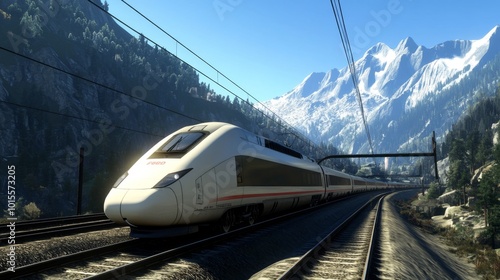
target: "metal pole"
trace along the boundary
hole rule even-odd
[[[393,153],[371,154],[363,154],[333,155],[327,156],[317,161],[318,164],[328,159],[349,158],[367,158],[388,157],[428,157],[433,156],[435,165],[434,164],[435,170],[435,177],[437,182],[439,183],[439,178],[437,162],[437,147],[435,135],[435,131],[433,131],[432,136],[432,141],[433,151],[429,153]]]
[[[78,188],[77,207],[77,215],[81,215],[82,194],[83,180],[83,174],[84,154],[84,149],[82,146],[80,149],[79,174]]]
[[[437,154],[436,149],[437,151],[437,146],[435,136],[435,131],[433,131],[432,141],[433,149],[433,154],[434,160],[435,166],[434,164],[435,170],[435,177],[439,184],[438,164],[437,166]]]
[[[323,158],[318,161],[318,164],[324,161],[324,160],[336,158],[367,158],[388,157],[419,157],[432,156],[436,154],[434,153],[383,153],[381,154],[353,154],[331,155]]]

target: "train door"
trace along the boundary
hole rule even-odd
[[[196,193],[196,205],[198,209],[206,209],[215,208],[216,203],[217,199],[217,188],[215,171],[214,167],[207,172],[203,174],[203,175],[196,179],[195,183]]]
[[[237,188],[236,171],[235,159],[234,157],[219,164],[205,173],[197,179],[195,183],[196,191],[196,202],[197,208],[208,209],[219,207],[230,207],[240,205],[243,193],[243,188]]]
[[[218,165],[214,168],[218,193],[217,207],[229,207],[240,206],[243,194],[243,188],[237,188],[236,163],[234,157],[225,161]]]

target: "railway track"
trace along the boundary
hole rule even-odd
[[[109,228],[116,227],[116,224],[108,219],[102,212],[98,214],[93,214],[55,218],[44,219],[29,221],[20,221],[15,223],[15,234],[16,242],[23,242],[31,240],[49,238],[54,236],[58,236]],[[6,244],[10,234],[10,229],[7,224],[1,224],[0,227],[2,230],[0,233],[0,244]]]
[[[15,274],[7,271],[0,273],[0,277],[14,277],[21,279],[37,276],[65,279],[75,279],[89,277],[96,279],[108,279],[128,275],[160,262],[164,263],[186,254],[198,252],[204,248],[216,245],[239,236],[244,236],[250,232],[305,213],[326,206],[322,205],[278,217],[235,230],[225,234],[207,237],[200,235],[188,236],[184,238],[164,240],[154,240],[153,246],[149,246],[147,240],[134,240],[88,250],[16,268]]]
[[[19,230],[28,230],[37,228],[42,227],[48,227],[60,225],[85,222],[98,220],[107,219],[104,213],[96,213],[94,214],[76,215],[72,216],[60,217],[40,219],[35,220],[17,221],[16,224],[16,228]],[[0,224],[2,228],[8,224]]]
[[[225,250],[237,250],[242,244],[246,244],[252,235],[262,235],[262,232],[276,232],[276,225],[302,215],[306,215],[309,211],[314,216],[314,211],[319,210],[326,205],[316,207],[307,209],[267,220],[237,229],[228,233],[211,236],[190,236],[174,239],[148,241],[150,240],[133,240],[90,250],[22,267],[16,268],[15,274],[8,272],[0,273],[0,277],[15,277],[19,279],[38,279],[42,278],[61,279],[98,279],[131,278],[144,276],[163,279],[168,278],[174,279],[203,270],[193,267],[193,263],[187,262],[186,259],[197,258],[210,259],[214,253],[214,260],[220,261],[216,255]],[[199,275],[187,278],[207,278]]]
[[[377,203],[371,201],[366,204],[337,227],[330,232],[326,237],[321,240],[302,256],[289,258],[276,264],[264,274],[262,274],[258,277],[266,279],[374,279],[374,269],[378,240],[378,230],[380,218],[381,206],[384,196],[382,196]]]
[[[211,254],[217,255],[220,251],[229,250],[237,250],[239,241],[244,240],[259,230],[266,231],[270,231],[275,230],[275,226],[280,223],[302,215],[316,211],[328,205],[327,204],[301,210],[240,228],[230,232],[210,237],[190,243],[143,258],[139,260],[129,260],[129,263],[92,276],[87,278],[93,280],[123,278],[129,277],[131,279],[144,277],[148,279],[178,279],[179,277],[190,279],[203,279],[208,276],[204,274],[203,269],[197,269],[194,264],[186,260],[193,258],[210,258]]]
[[[288,214],[240,228],[230,232],[211,236],[195,235],[167,240],[163,239],[155,240],[136,239],[80,252],[17,268],[15,274],[7,271],[0,272],[0,277],[12,277],[12,279],[37,279],[41,278],[62,279],[112,279],[126,276],[138,271],[142,271],[158,263],[172,262],[179,257],[192,253],[196,254],[210,246],[217,246],[229,240],[248,234],[253,231],[313,210],[323,206],[319,206]],[[163,275],[176,272],[176,268],[183,264],[172,264],[172,270],[159,272]],[[154,269],[148,272],[154,273]]]
[[[81,277],[75,277],[69,270],[69,273],[65,273],[67,269],[70,270],[70,264],[75,263],[87,262],[87,260],[98,256],[104,256],[111,253],[119,253],[119,252],[135,246],[139,246],[141,241],[135,239],[100,247],[51,259],[16,268],[15,272],[6,271],[0,272],[0,279],[40,279],[51,276],[62,279],[68,279],[81,278],[82,274],[76,275]]]

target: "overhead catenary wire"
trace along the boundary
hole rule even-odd
[[[363,125],[367,136],[368,142],[370,149],[370,153],[373,154],[374,150],[372,140],[369,129],[364,110],[361,93],[359,87],[359,83],[354,60],[348,36],[347,30],[345,25],[344,18],[341,7],[340,0],[330,0],[331,5],[334,15],[340,36],[344,51],[348,64],[358,103],[360,108]]]
[[[225,90],[241,100],[245,100],[235,93],[223,86],[216,80],[213,79],[203,72],[187,62],[183,60],[177,56],[177,45],[180,45],[194,55],[203,62],[209,66],[217,72],[217,76],[219,74],[227,79],[237,86],[247,94],[251,95],[244,90],[224,75],[218,70],[197,54],[167,32],[132,6],[125,1],[121,0],[135,12],[152,24],[157,28],[176,42],[176,52],[175,56],[184,63],[213,82],[215,83]],[[128,28],[137,34],[144,37],[144,38],[160,47],[161,45],[131,26],[116,16],[107,11],[97,4],[90,0],[86,0],[90,3]],[[174,55],[163,47],[161,49],[168,52]]]
[[[294,134],[310,146],[313,146],[310,140],[277,114],[267,107],[251,94],[221,72],[196,53],[186,46],[147,17],[127,2],[123,0],[121,1],[123,2],[142,17],[152,24],[157,28],[176,42],[176,46],[180,45],[211,68],[217,72],[217,79],[213,79],[208,75],[175,55],[176,57],[202,75],[222,88],[243,102],[247,103],[255,109],[259,111],[268,118],[273,119],[260,110],[226,87],[219,83],[218,78],[219,75],[225,78],[233,85],[252,98],[270,113],[280,120],[277,124],[286,128],[294,130]],[[158,46],[162,46],[122,20],[91,0],[86,0],[97,8],[122,24],[137,34],[145,37],[144,38]],[[171,53],[163,47],[160,47],[164,50]]]
[[[106,90],[112,91],[117,93],[137,100],[146,104],[151,105],[189,119],[199,122],[203,122],[204,121],[196,118],[156,104],[114,88],[79,75],[41,61],[36,59],[14,51],[0,45],[0,50],[1,50],[38,64],[42,66],[65,74],[84,81],[93,84]],[[85,117],[63,113],[51,110],[24,104],[21,104],[5,100],[0,100],[1,103],[23,109],[26,109],[73,119],[84,121],[102,126],[103,124],[108,128],[119,129],[136,133],[152,136],[159,138],[163,138],[165,135],[139,130],[123,126],[117,125],[111,122],[105,122],[110,120],[108,119],[90,119]],[[294,132],[289,134],[291,134],[299,138]]]
[[[0,46],[0,50],[16,55],[48,68],[55,70],[93,84],[105,89],[124,95],[142,102],[184,117],[198,122],[202,122],[202,120],[190,116],[145,100],[104,84],[94,81],[90,79],[71,72],[46,63],[2,46]],[[88,119],[84,117],[70,115],[58,112],[17,103],[4,100],[0,100],[0,102],[9,105],[32,110],[63,116],[71,118],[83,120],[95,123],[98,123],[98,121]],[[188,65],[198,72],[205,76],[212,81],[218,84],[222,88],[242,100],[243,99],[230,90],[212,79],[197,69],[186,63]],[[112,126],[117,128],[155,136],[162,136],[160,135],[154,134],[125,127],[118,126],[113,124]],[[137,31],[116,17],[112,15],[91,1],[88,1],[117,20],[135,32],[141,34]],[[291,125],[287,124],[284,120],[280,119],[277,115],[273,113],[275,117],[279,118],[278,124],[286,129],[290,129],[294,130]],[[312,146],[311,141],[299,133],[293,132],[292,134],[301,139],[307,145]],[[260,112],[264,116],[270,119],[273,119],[263,112],[249,104],[256,110]],[[216,70],[219,75],[219,72],[222,76],[229,80],[225,75]],[[145,38],[154,43],[152,40],[144,36]],[[163,50],[168,51],[163,48]]]
[[[101,120],[94,120],[86,118],[80,116],[76,116],[58,112],[32,106],[25,105],[3,100],[0,100],[0,102],[5,104],[17,107],[46,113],[60,116],[79,120],[100,125],[106,124]],[[122,126],[116,125],[108,122],[107,127],[110,127],[141,134],[143,134],[156,137],[163,138],[165,135],[156,134],[144,131],[142,131]]]
[[[33,58],[13,51],[2,46],[0,46],[0,50],[13,54],[43,66],[63,73],[73,77],[95,85],[100,87],[137,100],[147,104],[158,108],[178,115],[201,123],[201,120],[184,114],[172,109],[164,107],[154,103],[148,101],[114,88],[70,72],[66,70],[51,65]],[[93,120],[79,116],[70,115],[65,113],[62,113],[23,104],[21,104],[4,100],[0,100],[0,103],[8,104],[9,105],[18,107],[52,114],[71,118],[90,122],[91,123],[101,124],[100,121]],[[112,123],[110,126],[124,130],[135,132],[152,136],[160,137],[164,137],[164,135],[161,135],[138,130],[116,125]]]
[[[210,63],[204,59],[195,52],[178,40],[142,13],[126,1],[124,0],[120,0],[125,4],[142,17],[166,35],[168,36],[176,42],[176,49],[178,44],[188,51],[207,65],[211,68],[216,71],[217,75],[217,83],[219,74],[220,75],[243,92],[249,96],[258,103],[271,113],[276,114],[266,106],[250,93],[238,84],[221,72]],[[239,95],[238,97],[243,100]],[[90,1],[92,0],[87,0]]]

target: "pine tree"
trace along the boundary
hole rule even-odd
[[[476,162],[481,166],[485,164],[488,160],[491,160],[492,150],[492,145],[493,145],[491,140],[492,138],[491,130],[486,130],[480,142],[476,156]]]
[[[478,201],[477,206],[483,210],[484,214],[485,223],[488,227],[488,232],[492,236],[492,243],[496,236],[496,235],[500,233],[500,189],[499,191],[500,183],[500,143],[494,146],[494,158],[496,162],[489,171],[484,173],[481,180],[478,190]]]

